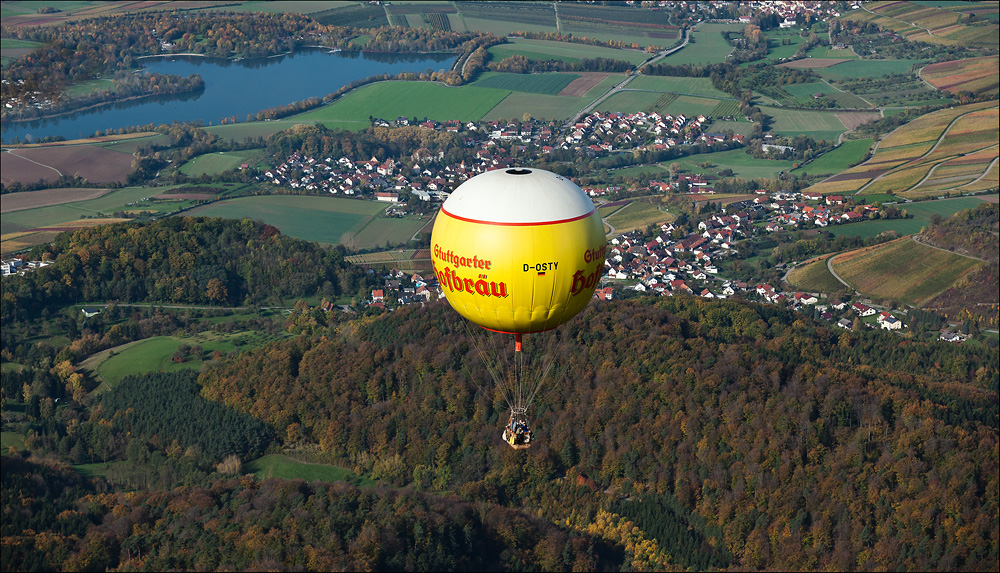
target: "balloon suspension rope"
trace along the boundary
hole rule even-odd
[[[523,371],[522,333],[515,333],[514,362],[514,385],[516,393],[514,403],[515,407],[519,409],[523,407],[521,391]]]

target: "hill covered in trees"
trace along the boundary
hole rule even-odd
[[[673,500],[684,520],[702,524],[694,533],[723,545],[737,566],[753,568],[893,567],[970,569],[996,562],[997,350],[903,341],[889,334],[844,332],[771,306],[677,298],[592,306],[571,323],[551,333],[531,337],[531,348],[544,348],[559,365],[535,411],[540,442],[525,454],[515,454],[498,443],[496,432],[507,416],[497,393],[481,388],[489,378],[452,313],[445,306],[402,310],[380,318],[346,325],[336,335],[317,340],[301,338],[247,354],[201,376],[204,396],[263,419],[292,442],[316,443],[330,457],[397,485],[413,483],[455,488],[467,498],[538,509],[551,520],[575,520],[619,498],[661,495]],[[562,475],[584,475],[613,494],[570,501],[552,484]],[[690,562],[693,556],[677,554],[672,563]]]
[[[284,569],[713,569],[989,569],[998,558],[998,350],[992,347],[909,341],[881,331],[848,332],[771,305],[674,297],[594,303],[569,324],[525,341],[532,363],[556,360],[533,412],[537,442],[529,451],[512,451],[497,436],[508,413],[458,316],[444,302],[332,323],[317,332],[234,355],[198,376],[199,396],[189,376],[151,374],[119,385],[85,412],[64,408],[32,424],[32,452],[61,460],[102,446],[98,458],[113,463],[103,478],[80,483],[56,461],[42,469],[18,456],[4,459],[4,537],[17,542],[5,569],[257,568]],[[376,489],[241,476],[239,463],[265,448],[315,462],[335,463],[380,481]],[[204,429],[188,424],[178,410],[200,411],[226,425]],[[163,420],[136,420],[153,407]]]
[[[216,219],[200,217],[172,217],[149,223],[125,223],[86,228],[61,234],[49,245],[38,247],[28,256],[33,259],[52,260],[52,264],[20,277],[5,278],[2,311],[4,321],[21,319],[42,307],[87,301],[150,302],[217,305],[221,306],[264,305],[286,298],[311,296],[317,294],[336,296],[343,292],[354,294],[364,273],[345,262],[343,248],[325,249],[313,243],[281,235],[277,228],[256,221]]]
[[[922,242],[960,254],[981,259],[986,263],[973,268],[953,285],[925,305],[953,320],[970,320],[985,327],[996,328],[1000,321],[1000,295],[996,286],[1000,283],[1000,273],[997,268],[1000,245],[1000,208],[997,204],[985,202],[975,208],[960,211],[947,218],[933,217],[930,226],[922,232],[919,238]]]

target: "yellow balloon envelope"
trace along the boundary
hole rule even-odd
[[[448,301],[462,316],[487,329],[507,333],[530,333],[551,329],[569,320],[587,305],[604,271],[606,245],[602,222],[591,200],[579,187],[564,177],[539,169],[509,169],[491,171],[477,176],[460,185],[442,206],[432,232],[432,257],[435,274]]]

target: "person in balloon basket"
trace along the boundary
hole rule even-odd
[[[512,421],[508,427],[508,440],[511,445],[518,445],[531,443],[531,431],[524,423]]]

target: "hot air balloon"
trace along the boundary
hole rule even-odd
[[[602,222],[591,200],[576,184],[557,174],[538,169],[514,168],[486,172],[470,179],[457,188],[443,204],[435,222],[431,240],[434,271],[446,299],[460,315],[486,330],[514,335],[514,367],[510,384],[498,379],[512,413],[502,438],[517,449],[530,446],[531,432],[526,413],[537,390],[523,385],[522,335],[553,329],[574,317],[588,304],[604,271],[606,244]]]

